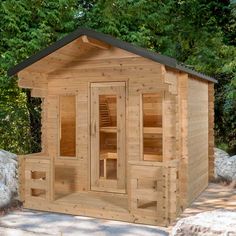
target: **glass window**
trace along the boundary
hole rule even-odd
[[[61,96],[60,99],[60,156],[75,157],[76,155],[76,107],[75,96]]]
[[[143,94],[142,98],[143,114],[143,159],[146,161],[162,161],[162,94]]]
[[[99,129],[100,137],[100,178],[111,179],[117,179],[117,100],[116,95],[99,95],[99,121],[100,125]]]

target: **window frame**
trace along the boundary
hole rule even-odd
[[[163,120],[164,102],[164,92],[162,91],[156,91],[152,92],[142,92],[140,95],[140,160],[144,162],[158,162],[162,163],[164,160],[163,153],[164,155],[164,144],[163,146],[164,138],[164,129],[163,124],[164,118]],[[157,94],[161,96],[161,127],[162,131],[160,135],[161,135],[161,146],[162,150],[161,161],[155,160],[145,160],[144,157],[144,109],[143,96],[146,95],[154,95],[152,94]]]

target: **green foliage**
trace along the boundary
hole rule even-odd
[[[49,0],[51,1],[41,0],[34,1],[28,0],[2,0],[0,3],[0,68],[0,148],[17,153],[24,153],[40,151],[40,101],[30,98],[28,92],[20,90],[17,86],[16,79],[7,77],[6,74],[7,69],[39,51],[40,50],[76,28],[75,21],[76,12],[80,9],[76,0]]]
[[[26,106],[26,98],[25,94],[21,92],[16,86],[16,82],[14,79],[10,80],[5,76],[1,76],[0,79],[0,102],[1,100],[0,107],[0,147],[4,149],[19,153],[23,153],[26,151],[30,150],[29,127],[29,117],[28,112]]]
[[[236,150],[236,58],[235,40],[236,36],[236,2],[227,0],[120,0],[93,0],[89,1],[83,0],[47,0],[1,0],[0,5],[0,95],[0,147],[15,152],[25,153],[39,150],[40,136],[39,132],[40,110],[40,101],[31,99],[28,93],[16,87],[16,80],[7,78],[6,73],[7,69],[33,54],[75,29],[78,24],[87,27],[112,35],[121,39],[149,49],[175,58],[189,67],[217,78],[220,82],[216,86],[216,106],[215,110],[216,130],[216,140],[218,144],[226,142],[231,150]]]
[[[186,0],[137,0],[116,0],[112,1],[104,0],[98,0],[89,11],[84,14],[80,19],[80,23],[100,31],[113,35],[122,39],[150,49],[175,58],[189,67],[219,79],[219,84],[216,85],[216,107],[215,111],[216,129],[216,143],[228,143],[230,151],[236,152],[236,107],[235,103],[236,91],[235,87],[236,81],[236,50],[235,46],[236,30],[236,3],[225,0],[210,1],[206,0],[194,0],[190,1]]]
[[[236,122],[235,118],[236,104],[236,90],[235,77],[232,79],[230,75],[223,75],[225,76],[221,78],[221,83],[217,85],[216,86],[216,92],[215,109],[216,117],[215,115],[216,137],[217,137],[216,141],[217,145],[222,146],[226,146],[227,144],[227,151],[231,153],[231,154],[235,154],[236,152]]]

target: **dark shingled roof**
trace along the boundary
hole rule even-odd
[[[165,65],[171,68],[181,71],[185,72],[192,75],[211,82],[217,83],[217,81],[213,78],[203,74],[190,69],[178,63],[176,59],[156,53],[120,40],[113,37],[90,29],[84,28],[79,28],[73,32],[44,49],[8,70],[8,76],[12,76],[41,59],[52,53],[60,48],[64,46],[81,36],[85,35],[90,37],[104,42],[111,45],[141,56],[152,60]]]

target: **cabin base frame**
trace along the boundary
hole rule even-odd
[[[54,212],[75,215],[105,219],[128,222],[133,223],[143,224],[154,225],[164,226],[165,227],[169,225],[168,223],[158,223],[163,220],[162,219],[162,218],[159,219],[157,218],[133,214],[127,211],[127,213],[108,210],[104,211],[104,209],[96,209],[81,207],[76,204],[50,202],[49,202],[47,202],[38,200],[36,201],[24,203],[24,208],[28,209],[44,211],[49,212]]]
[[[167,226],[174,221],[179,213],[179,208],[178,171],[178,165],[176,161],[172,161],[164,163],[145,162],[145,166],[141,161],[129,161],[128,166],[130,181],[128,181],[127,194],[90,191],[79,191],[64,195],[55,195],[54,191],[50,186],[50,181],[53,181],[50,177],[49,170],[50,163],[49,159],[43,159],[42,156],[29,155],[27,156],[19,156],[19,163],[20,197],[23,202],[24,208],[45,211],[62,213],[122,221],[137,223],[163,226]],[[50,199],[50,195],[55,198]],[[45,176],[42,175],[45,171]],[[40,191],[44,193],[42,195]],[[147,209],[145,205],[148,205]],[[150,208],[150,203],[152,204]]]
[[[41,135],[42,145],[42,152],[19,157],[19,194],[25,208],[131,222],[165,226],[171,224],[184,209],[193,202],[208,184],[208,177],[212,179],[214,167],[213,155],[214,139],[214,79],[188,69],[180,65],[173,59],[154,54],[102,34],[88,30],[81,30],[64,39],[50,48],[27,60],[10,71],[11,76],[17,72],[19,87],[31,89],[31,95],[42,99]]]

